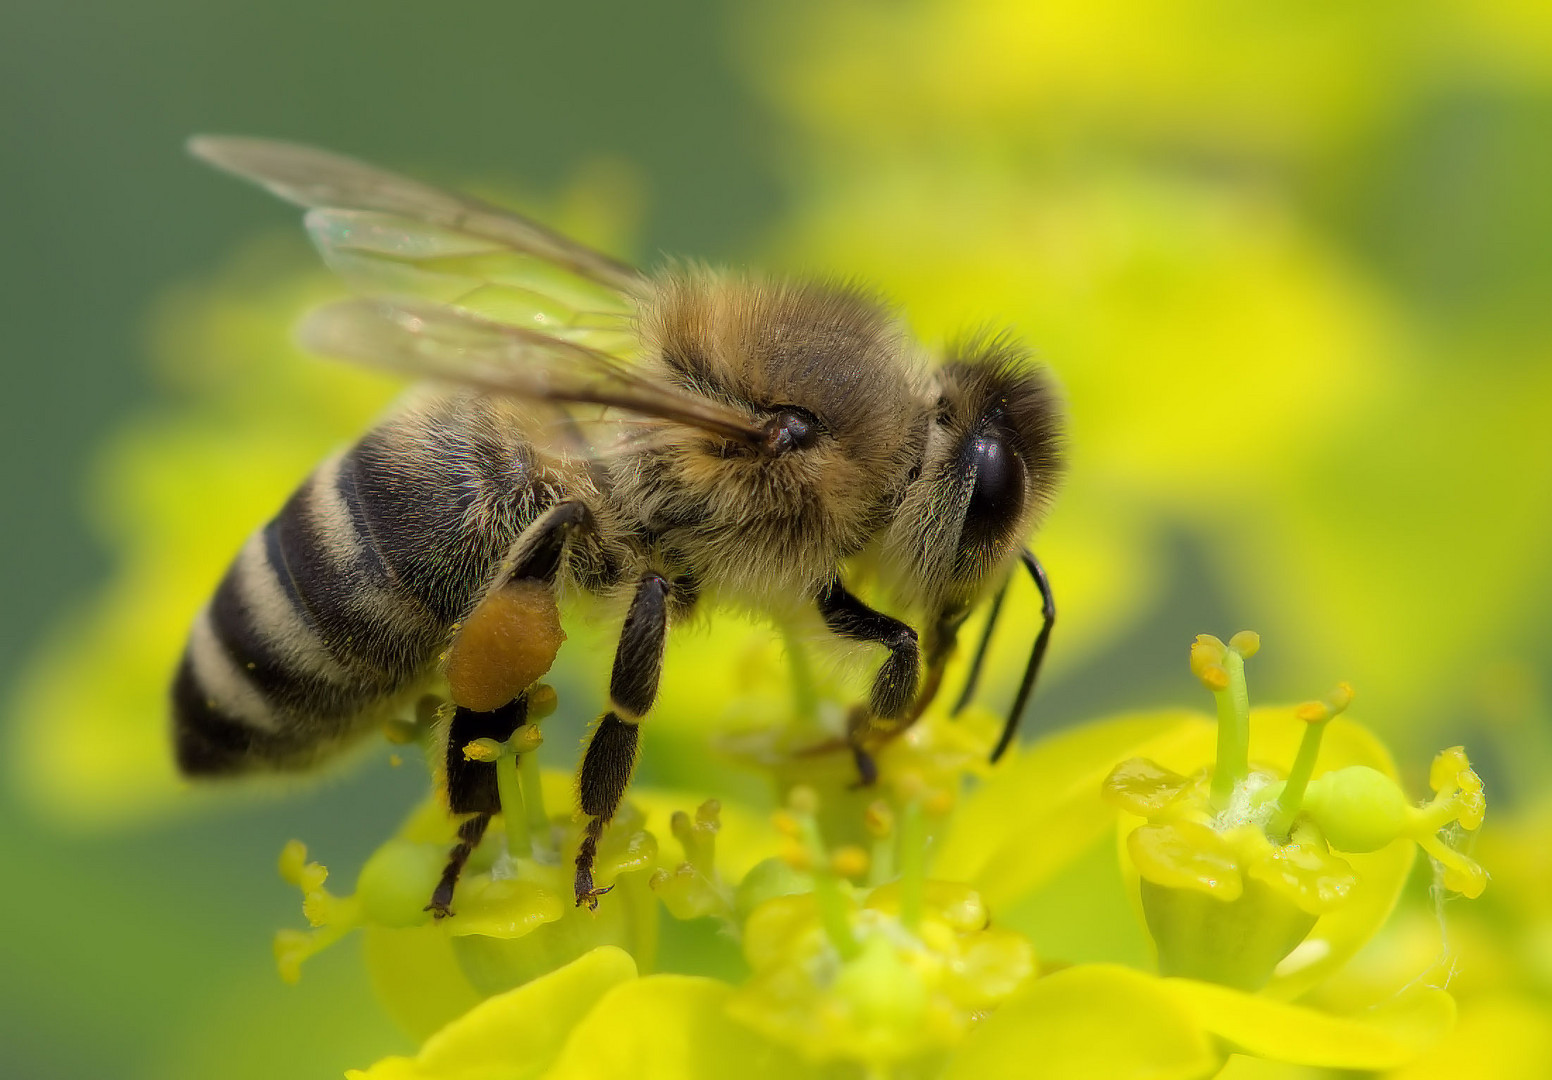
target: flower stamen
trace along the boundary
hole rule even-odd
[[[1268,824],[1268,834],[1286,839],[1302,806],[1307,786],[1313,774],[1324,732],[1329,721],[1347,709],[1354,697],[1351,685],[1343,681],[1325,700],[1304,703],[1294,710],[1296,717],[1307,724],[1294,763],[1276,802],[1274,812]]]
[[[683,849],[685,858],[674,870],[658,869],[648,883],[676,918],[691,919],[714,914],[722,916],[730,925],[735,925],[735,906],[732,892],[723,881],[715,866],[715,841],[721,826],[719,800],[709,798],[697,808],[694,817],[683,811],[677,811],[671,816],[670,829]]]
[[[1217,758],[1210,791],[1213,807],[1220,811],[1228,806],[1235,789],[1249,774],[1248,754],[1249,742],[1249,702],[1245,676],[1244,661],[1259,651],[1259,636],[1251,631],[1240,631],[1233,636],[1227,646],[1213,635],[1198,635],[1191,649],[1191,670],[1213,694],[1217,705],[1218,723]]]

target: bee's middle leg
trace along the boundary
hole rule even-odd
[[[620,805],[636,764],[638,749],[638,724],[654,704],[661,672],[666,633],[670,585],[664,577],[650,572],[641,579],[624,623],[615,656],[610,685],[611,710],[606,712],[594,731],[579,770],[578,783],[580,809],[589,818],[576,859],[574,887],[577,904],[596,908],[598,897],[608,890],[595,889],[592,870],[602,833]]]
[[[847,734],[863,785],[871,785],[878,774],[871,748],[906,729],[917,714],[913,711],[920,675],[920,648],[916,630],[904,622],[874,610],[844,588],[837,577],[819,593],[818,608],[828,630],[847,639],[884,645],[890,654],[875,676],[867,706],[852,711]]]

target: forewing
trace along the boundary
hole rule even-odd
[[[367,298],[328,306],[310,315],[301,327],[302,342],[319,352],[549,405],[547,429],[570,449],[600,450],[660,435],[663,420],[687,423],[729,438],[758,442],[764,433],[737,411],[648,378],[625,359],[637,344],[629,321],[646,281],[638,271],[514,213],[328,151],[279,141],[238,137],[199,136],[188,143],[192,154],[308,209],[305,226],[326,262]]]
[[[480,239],[500,249],[523,253],[620,293],[630,293],[642,280],[638,271],[524,217],[470,197],[449,192],[331,152],[287,142],[247,137],[195,136],[188,144],[192,154],[219,168],[258,183],[282,198],[313,210],[362,212],[435,227],[441,232],[425,237],[433,252],[444,251],[450,237],[461,237],[471,244]]]
[[[322,353],[482,390],[560,406],[577,404],[687,424],[732,439],[756,445],[764,439],[764,430],[735,409],[647,378],[625,363],[606,353],[518,326],[494,322],[453,307],[426,301],[364,299],[339,302],[314,311],[304,320],[299,334],[304,345]]]

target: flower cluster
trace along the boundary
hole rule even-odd
[[[1192,650],[1192,669],[1218,700],[1218,720],[1181,712],[1101,721],[1020,749],[994,771],[984,765],[996,720],[973,710],[957,719],[936,708],[880,754],[880,783],[865,790],[776,732],[734,740],[742,756],[766,761],[780,802],[768,813],[745,801],[641,790],[604,836],[597,877],[616,886],[595,914],[570,903],[568,868],[580,836],[570,815],[549,813],[567,778],[539,771],[540,729],[530,724],[504,743],[480,740],[464,752],[497,763],[505,812],[460,879],[452,918],[436,920],[425,910],[457,826],[430,800],[365,865],[349,897],[329,892],[326,871],[295,842],[282,854],[281,872],[302,891],[310,931],[281,931],[275,947],[283,976],[295,979],[305,958],[361,927],[378,992],[391,1013],[425,1044],[414,1058],[387,1058],[356,1076],[385,1080],[609,1074],[612,1066],[679,1076],[1000,1076],[1036,1060],[1051,1074],[1212,1076],[1231,1053],[1316,1066],[1382,1070],[1414,1059],[1450,1025],[1454,1006],[1443,990],[1414,984],[1345,1014],[1291,1001],[1324,981],[1385,923],[1419,847],[1437,862],[1443,887],[1475,897],[1486,875],[1456,844],[1483,820],[1482,787],[1459,747],[1440,754],[1431,776],[1434,798],[1414,807],[1402,792],[1382,746],[1342,715],[1353,698],[1349,687],[1295,709],[1251,711],[1243,672],[1259,641],[1242,633],[1227,644],[1202,636]],[[1050,952],[1030,898],[1062,887],[1111,829],[1120,840],[1112,878],[1135,896],[1159,971]],[[673,844],[659,844],[652,823],[663,820]]]

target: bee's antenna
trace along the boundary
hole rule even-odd
[[[974,696],[980,679],[994,629],[998,620],[1011,578],[1010,574],[1002,583],[995,594],[984,625],[964,686],[951,711],[950,716],[956,716],[964,710]]]
[[[1020,558],[1040,592],[1042,599],[1042,627],[1034,643],[1028,664],[1001,736],[990,756],[990,761],[994,763],[1004,754],[1015,737],[1019,723],[1033,689],[1049,640],[1056,616],[1055,603],[1046,573],[1035,555],[1026,548],[1021,553]]]

